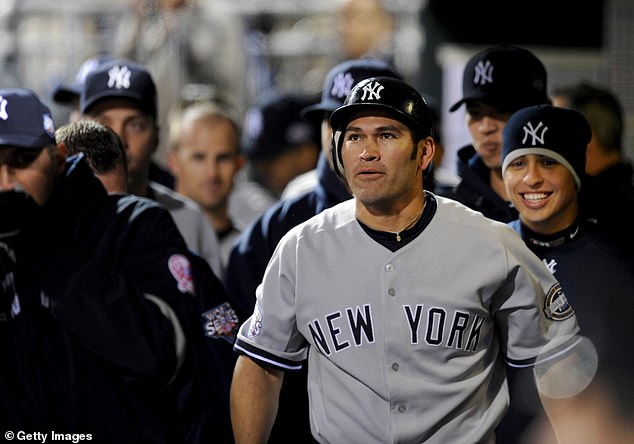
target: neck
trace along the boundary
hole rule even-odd
[[[128,176],[128,192],[131,194],[144,197],[148,196],[149,180],[147,176],[140,177],[136,177]]]
[[[373,229],[379,231],[383,231],[397,234],[415,225],[415,224],[421,216],[426,203],[424,193],[421,193],[419,197],[411,201],[401,208],[387,211],[380,211],[363,205],[357,200],[356,217],[364,224]]]
[[[232,227],[232,223],[227,211],[225,210],[214,210],[204,209],[204,212],[214,229],[217,233],[222,232]]]

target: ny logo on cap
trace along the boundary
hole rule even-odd
[[[333,86],[331,90],[331,94],[333,97],[342,98],[346,96],[350,91],[353,85],[354,81],[353,76],[349,73],[339,73],[334,79]]]
[[[109,75],[107,86],[110,88],[120,89],[124,88],[126,89],[130,87],[130,80],[131,72],[127,66],[113,66],[108,72],[108,77]]]
[[[0,96],[0,119],[5,120],[7,120],[9,116],[6,110],[7,105],[8,103],[6,99],[4,97]]]
[[[487,61],[478,61],[478,62],[474,69],[475,69],[474,84],[484,85],[488,83],[493,83],[492,73],[494,68],[490,61],[486,60]]]
[[[54,137],[55,131],[54,121],[50,115],[46,113],[42,115],[43,123],[43,129],[50,135]]]
[[[385,88],[380,83],[376,82],[371,82],[363,86],[363,94],[361,98],[362,101],[367,100],[376,100],[381,99],[381,91]]]
[[[530,144],[532,146],[539,144],[544,144],[544,136],[549,127],[545,126],[541,120],[538,125],[534,129],[531,122],[526,123],[523,127],[524,132],[524,136],[522,140],[522,144],[525,144],[529,136],[533,138]]]

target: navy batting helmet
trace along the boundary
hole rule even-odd
[[[400,79],[388,77],[371,77],[360,82],[351,90],[342,106],[333,111],[330,117],[330,123],[334,132],[331,147],[331,154],[334,167],[337,174],[343,178],[343,172],[341,154],[341,136],[344,132],[348,123],[358,117],[365,115],[382,115],[399,121],[404,124],[420,138],[433,135],[433,115],[425,99],[417,90]]]

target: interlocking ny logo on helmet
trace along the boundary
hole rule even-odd
[[[331,146],[331,154],[336,173],[342,175],[342,170],[340,150],[342,141],[340,136],[345,130],[346,126],[360,114],[368,115],[368,112],[375,112],[379,115],[387,116],[403,123],[420,137],[425,137],[432,134],[433,120],[431,111],[422,95],[417,90],[400,79],[389,77],[372,77],[361,81],[351,90],[342,106],[333,111],[330,118],[330,122],[333,129],[333,142]]]
[[[363,94],[361,98],[362,101],[369,100],[381,100],[380,92],[385,88],[380,83],[376,82],[370,82],[362,87],[362,91],[363,89]]]

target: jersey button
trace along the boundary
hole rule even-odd
[[[399,369],[399,364],[395,362],[395,363],[392,364],[392,368],[394,371],[398,371]]]
[[[396,290],[394,288],[390,288],[389,290],[388,288],[388,295],[393,297],[394,296],[396,295]]]
[[[401,405],[398,406],[398,411],[401,413],[405,413],[407,409],[406,406],[401,404]]]
[[[387,264],[385,268],[386,270],[386,271],[390,272],[394,271],[394,266],[391,264]]]

